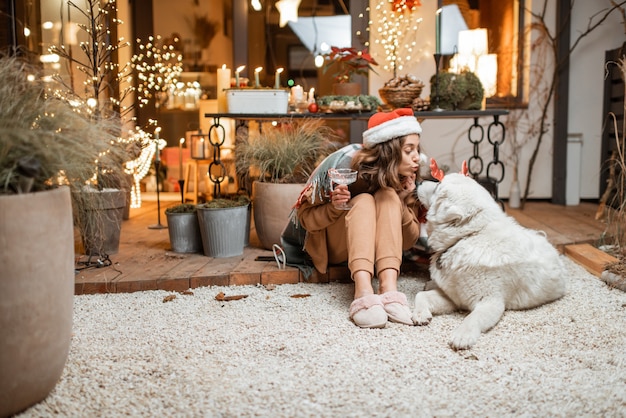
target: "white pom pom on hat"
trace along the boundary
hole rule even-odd
[[[408,108],[400,108],[390,112],[379,112],[371,116],[368,122],[368,128],[363,134],[363,145],[370,146],[388,141],[394,138],[400,137],[411,134],[421,134],[422,129],[419,123],[415,117],[412,109]]]

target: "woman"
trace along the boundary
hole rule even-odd
[[[406,296],[396,289],[403,251],[413,246],[419,237],[420,225],[417,216],[418,204],[415,195],[416,182],[419,176],[420,154],[419,140],[422,130],[411,109],[398,109],[392,112],[375,114],[368,120],[368,128],[363,134],[363,144],[348,145],[327,157],[312,174],[296,205],[297,220],[306,231],[304,247],[318,272],[326,273],[328,265],[347,262],[355,286],[354,299],[350,307],[350,317],[356,325],[365,328],[380,328],[385,326],[388,320],[413,326]],[[358,171],[357,181],[350,185],[336,185],[332,189],[327,171],[332,168],[351,168]],[[375,274],[379,279],[378,295],[374,290],[372,283]],[[351,210],[342,210],[337,207],[350,201]]]

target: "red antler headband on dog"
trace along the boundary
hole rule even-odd
[[[431,168],[431,176],[439,181],[442,181],[444,177],[444,173],[442,169],[439,168],[437,163],[435,159],[431,158],[430,168]],[[466,176],[468,176],[468,172],[469,172],[466,159],[462,163],[462,167],[460,173]]]

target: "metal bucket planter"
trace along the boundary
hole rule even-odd
[[[117,189],[105,189],[100,191],[94,190],[90,190],[82,192],[83,196],[80,198],[83,204],[86,209],[78,212],[78,221],[80,225],[82,241],[85,255],[109,255],[116,254],[119,250],[120,235],[126,201],[126,196],[125,191]]]
[[[170,242],[172,247],[172,251],[179,253],[199,253],[203,251],[202,239],[200,231],[198,216],[195,209],[190,212],[171,212],[166,210],[166,215]]]
[[[198,206],[198,217],[202,240],[204,255],[210,257],[230,257],[243,255],[246,239],[246,235],[249,234],[248,218],[249,210],[249,204],[242,206],[215,208],[210,208]]]

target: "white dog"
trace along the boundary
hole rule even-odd
[[[472,178],[456,173],[442,176],[439,183],[425,182],[420,185],[417,192],[420,202],[428,208],[427,218],[428,243],[433,253],[430,264],[430,275],[439,288],[416,293],[413,320],[416,325],[427,325],[434,315],[466,310],[471,311],[452,335],[449,344],[453,349],[468,349],[476,343],[481,333],[485,332],[497,324],[506,309],[528,309],[556,300],[564,295],[566,273],[559,254],[542,233],[525,228],[504,213],[488,192]]]

